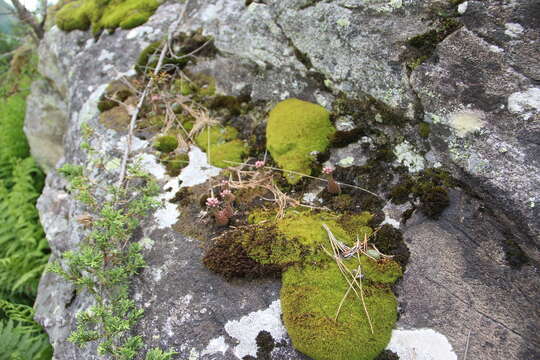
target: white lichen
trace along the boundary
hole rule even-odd
[[[201,356],[208,355],[216,354],[216,353],[220,352],[223,354],[225,354],[229,347],[226,343],[225,340],[224,336],[220,336],[218,337],[210,340],[210,341],[204,350],[201,352]]]
[[[527,119],[531,117],[534,113],[538,113],[540,110],[540,88],[534,87],[521,92],[516,92],[511,94],[508,99],[508,110],[513,113],[520,114],[523,118]]]
[[[189,158],[189,165],[183,169],[178,177],[182,182],[180,187],[189,187],[203,183],[212,177],[216,176],[220,173],[221,169],[213,166],[208,163],[207,156],[202,150],[195,146],[191,146],[190,150],[188,154]]]
[[[237,320],[228,321],[225,326],[226,332],[238,341],[238,345],[235,346],[233,351],[236,356],[241,359],[246,356],[250,355],[256,357],[257,347],[256,338],[261,331],[267,331],[273,338],[277,342],[281,341],[285,336],[286,330],[281,320],[281,306],[279,300],[274,300],[267,309],[253,312]]]
[[[522,34],[524,30],[522,26],[520,24],[516,23],[506,23],[505,26],[506,29],[504,33],[509,36],[513,38],[517,38],[518,37]]]
[[[425,163],[425,159],[421,155],[416,152],[411,144],[407,141],[404,141],[395,147],[393,151],[396,157],[398,162],[407,167],[409,171],[413,173],[418,172],[424,169]]]
[[[457,356],[453,350],[451,345],[445,336],[431,329],[413,329],[409,330],[399,329],[392,330],[391,338],[387,348],[397,354],[401,360],[457,360]]]

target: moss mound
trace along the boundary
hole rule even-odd
[[[365,300],[374,328],[374,335],[370,329],[369,324],[361,303],[351,292],[342,306],[338,320],[334,322],[334,316],[342,298],[348,289],[348,285],[335,264],[328,264],[323,268],[308,266],[304,267],[296,266],[289,269],[283,274],[283,286],[281,292],[281,301],[283,312],[283,319],[289,335],[295,348],[316,360],[372,360],[385,348],[390,339],[392,329],[397,318],[397,300],[389,288],[381,288],[374,286],[364,286]]]
[[[276,219],[274,211],[253,211],[249,218],[250,225],[228,231],[221,236],[205,255],[204,262],[208,268],[227,277],[245,276],[256,277],[283,273],[283,283],[281,297],[284,321],[295,348],[316,360],[337,359],[373,360],[386,346],[390,338],[392,328],[397,318],[397,302],[390,286],[402,276],[402,267],[396,262],[388,259],[376,261],[365,256],[360,256],[365,300],[375,329],[372,333],[361,303],[352,291],[344,302],[338,320],[334,322],[334,317],[348,286],[333,259],[325,253],[323,246],[330,251],[331,247],[322,224],[326,224],[340,241],[349,246],[354,244],[357,235],[371,234],[372,229],[367,226],[372,217],[370,213],[351,215],[290,209],[282,219]],[[345,265],[352,271],[358,267],[358,257],[344,259]]]
[[[226,161],[238,162],[242,162],[243,158],[249,153],[248,148],[245,142],[237,138],[238,136],[238,131],[234,128],[230,126],[223,127],[215,126],[204,130],[196,136],[195,141],[197,145],[205,151],[206,151],[209,157],[210,164],[221,168],[225,168],[234,165]]]
[[[270,113],[266,129],[267,143],[267,148],[274,159],[281,168],[309,175],[311,174],[311,166],[314,159],[314,152],[324,152],[329,145],[330,141],[336,130],[330,121],[330,115],[328,111],[319,105],[292,98],[278,103]],[[292,174],[286,174],[288,182],[292,184],[297,183],[302,177]]]
[[[95,35],[105,29],[113,30],[120,26],[123,29],[130,29],[145,23],[158,7],[160,3],[156,0],[77,0],[68,3],[61,8],[56,15],[56,22],[59,28],[65,31],[78,30],[87,30],[91,27]]]
[[[177,139],[176,136],[170,135],[164,135],[157,138],[153,145],[155,149],[161,152],[168,153],[172,152],[173,151],[177,148],[179,144]]]

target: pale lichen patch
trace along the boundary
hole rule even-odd
[[[397,161],[408,168],[410,172],[417,172],[423,170],[425,165],[425,161],[423,157],[415,151],[412,145],[407,141],[403,141],[394,148],[394,153],[397,159]]]
[[[238,340],[238,344],[234,349],[234,353],[239,359],[249,355],[257,357],[257,347],[256,338],[261,331],[267,331],[272,336],[274,340],[280,342],[285,336],[286,330],[281,320],[281,305],[280,300],[274,300],[267,309],[253,312],[237,320],[228,321],[225,326],[225,329],[230,336]]]
[[[485,124],[484,118],[484,114],[480,111],[468,110],[452,113],[449,117],[449,124],[455,132],[458,137],[464,137],[469,134],[481,129]]]
[[[410,330],[396,329],[392,331],[392,336],[387,348],[399,355],[400,360],[457,360],[457,356],[453,350],[451,345],[445,336],[431,329],[412,329]]]

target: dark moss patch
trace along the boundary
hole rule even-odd
[[[442,186],[434,186],[425,190],[420,197],[420,209],[424,214],[430,218],[434,219],[438,219],[444,210],[450,203],[448,192],[446,188]]]
[[[428,217],[434,219],[439,218],[443,211],[450,203],[448,192],[448,188],[454,187],[459,185],[457,181],[453,179],[449,173],[443,170],[430,168],[424,170],[417,175],[411,175],[407,174],[403,175],[398,183],[389,191],[389,198],[396,204],[402,204],[409,201],[419,200],[418,209]]]
[[[239,228],[234,230],[230,230],[222,234],[206,252],[203,261],[204,265],[210,270],[227,278],[240,277],[254,278],[265,277],[275,277],[280,275],[282,267],[278,265],[270,264],[262,264],[251,257],[246,250],[238,238],[245,236],[245,228]]]
[[[269,332],[262,330],[264,331],[260,331],[256,338],[257,350],[257,360],[270,360],[272,351],[276,346],[275,342],[273,338]]]
[[[404,241],[402,232],[390,225],[385,224],[377,231],[371,239],[371,242],[384,254],[394,256],[393,260],[399,263],[404,269],[407,264],[410,256],[410,252]]]
[[[213,57],[217,51],[210,38],[202,35],[202,30],[197,31],[189,34],[184,33],[180,34],[177,38],[173,39],[171,48],[174,50],[174,56],[166,56],[162,66],[162,71],[166,71],[173,72],[177,69],[182,69],[187,65],[191,63],[195,63],[197,58]],[[163,47],[163,41],[156,41],[145,48],[140,54],[135,67],[136,71],[140,74],[148,70],[153,70],[157,65],[162,47]],[[196,52],[197,57],[191,55]]]
[[[431,57],[434,53],[438,44],[442,41],[449,35],[461,27],[463,25],[458,20],[452,17],[445,17],[440,15],[435,21],[435,28],[425,33],[410,38],[407,42],[409,46],[409,53],[405,56],[409,59],[406,61],[409,69],[413,70],[423,62]]]
[[[381,352],[374,360],[399,360],[399,356],[395,353],[390,350],[385,350]]]

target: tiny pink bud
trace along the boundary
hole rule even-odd
[[[322,170],[323,173],[329,175],[333,173],[334,169],[333,169],[330,167],[324,167]]]
[[[257,168],[261,168],[265,166],[265,162],[260,160],[259,160],[255,162],[255,167]]]
[[[217,207],[220,203],[219,199],[218,199],[214,197],[210,197],[206,199],[206,205],[209,207]]]
[[[226,189],[224,190],[220,193],[220,194],[222,198],[224,198],[230,195],[231,195],[231,191],[227,189]]]

